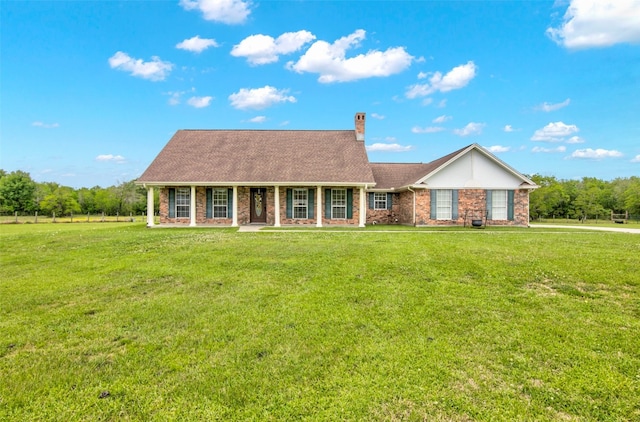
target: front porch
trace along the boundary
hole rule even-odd
[[[248,186],[244,185],[220,186],[153,186],[147,185],[147,210],[154,210],[154,189],[159,189],[160,207],[159,217],[161,226],[206,226],[237,227],[252,224],[262,224],[275,227],[301,225],[320,227],[327,225],[347,225],[364,227],[366,222],[366,203],[365,186],[278,186]],[[151,227],[155,225],[153,214],[147,214],[147,226]]]

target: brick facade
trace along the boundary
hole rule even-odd
[[[196,187],[196,225],[209,225],[232,226],[233,218],[206,218],[206,187]],[[317,211],[317,187],[301,187],[314,190],[314,208],[313,213],[315,218],[300,219],[286,218],[286,201],[287,187],[279,187],[280,213],[280,225],[317,225],[316,215]],[[352,218],[344,219],[333,219],[325,217],[325,189],[322,187],[322,225],[358,225],[360,216],[360,192],[359,188],[353,188]],[[239,225],[246,225],[251,223],[250,210],[250,187],[237,187],[237,194],[237,221]],[[169,189],[183,187],[185,186],[169,186],[160,189],[160,205],[159,210],[160,224],[190,224],[190,218],[169,218]],[[275,187],[266,187],[266,207],[267,211],[266,225],[273,226],[275,222]],[[225,189],[232,187],[221,187]]]
[[[370,207],[367,200],[367,205],[366,224],[403,224],[401,214],[403,205],[400,201],[401,194],[397,193],[393,193],[391,197],[391,202],[392,206],[391,209],[385,209],[377,210]]]
[[[514,191],[514,220],[485,220],[487,195],[485,189],[458,189],[458,218],[453,220],[445,220],[431,219],[431,189],[415,189],[415,191],[405,191],[392,194],[392,210],[375,210],[368,207],[368,201],[366,201],[366,224],[396,224],[421,226],[470,225],[472,220],[481,219],[488,225],[519,226],[528,226],[529,190],[523,189]],[[326,199],[325,189],[321,187],[322,205],[322,226],[349,225],[358,225],[360,214],[360,190],[353,187],[352,219],[331,219],[324,215]],[[196,187],[196,225],[208,225],[231,226],[233,218],[206,218],[206,187]],[[279,187],[280,207],[280,225],[317,225],[317,187],[307,187],[314,190],[314,218],[306,219],[286,218],[286,203],[287,187]],[[250,187],[237,187],[237,220],[239,225],[250,224]],[[160,224],[180,224],[189,225],[190,218],[169,218],[169,188],[175,188],[180,186],[160,188]],[[266,225],[273,226],[275,222],[275,187],[266,187],[267,215]],[[415,198],[415,222],[414,219],[414,196]]]
[[[488,225],[517,226],[528,226],[529,191],[524,189],[514,191],[514,220],[492,220],[486,219],[487,211],[487,191],[483,189],[458,189],[458,218],[454,220],[443,220],[431,219],[431,190],[427,189],[416,190],[416,225],[464,225],[471,226],[472,220],[479,219]]]

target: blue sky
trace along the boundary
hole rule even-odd
[[[547,175],[565,179],[589,176],[607,179],[640,175],[640,0],[387,2],[383,1],[293,1],[183,0],[179,1],[3,1],[0,5],[0,169],[28,171],[36,181],[51,181],[74,187],[108,186],[137,178],[178,129],[353,129],[355,112],[367,112],[366,143],[371,162],[427,162],[474,142],[480,144],[523,173]]]

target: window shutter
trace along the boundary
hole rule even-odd
[[[209,219],[213,217],[212,212],[212,189],[207,187],[206,192],[206,218]]]
[[[430,193],[430,219],[435,220],[437,217],[437,191],[431,188]]]
[[[452,190],[452,219],[457,221],[458,217],[458,191],[459,190],[456,189]]]
[[[314,216],[314,196],[315,190],[313,189],[309,189],[308,192],[308,218],[313,220]]]
[[[492,218],[492,192],[491,190],[487,190],[486,193],[486,203],[487,215],[487,219],[491,220]]]
[[[508,220],[513,222],[514,218],[514,191],[512,190],[508,190],[507,193],[508,196],[507,201],[508,206],[507,210]]]
[[[233,190],[234,189],[230,188],[228,190],[228,197],[227,214],[227,218],[233,218]]]
[[[393,194],[391,193],[387,193],[387,209],[390,210],[392,209],[392,200]]]
[[[347,189],[347,219],[349,219],[353,218],[353,189]]]
[[[175,189],[173,188],[169,188],[169,218],[175,218]]]
[[[369,192],[368,197],[368,208],[370,209],[374,209],[374,194],[373,192]]]
[[[325,189],[325,218],[330,219],[332,218],[332,214],[331,209],[332,209],[331,198],[331,189]]]
[[[287,189],[286,194],[286,218],[292,218],[292,189]]]

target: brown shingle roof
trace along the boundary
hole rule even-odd
[[[396,189],[412,185],[450,160],[469,147],[467,146],[428,163],[372,163],[370,164],[376,183],[375,189]]]
[[[354,130],[287,131],[271,130],[178,130],[139,179],[138,183],[316,183],[373,184],[374,180],[363,141],[356,141]]]

